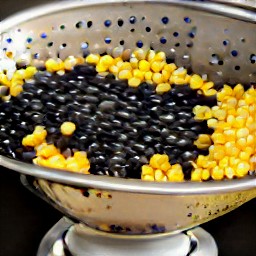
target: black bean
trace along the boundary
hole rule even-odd
[[[159,118],[162,122],[168,123],[172,123],[175,119],[175,116],[174,115],[170,113],[171,114],[164,115],[160,115]]]
[[[5,86],[0,86],[0,97],[3,96],[7,96],[9,93],[9,87]]]
[[[178,138],[177,144],[176,142],[177,146],[182,147],[186,147],[190,145],[191,145],[191,140],[190,140],[186,138],[180,138],[179,140]]]
[[[101,112],[111,112],[115,110],[116,104],[114,101],[106,101],[108,100],[101,102],[98,107]]]

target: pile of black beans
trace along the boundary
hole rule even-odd
[[[90,173],[95,174],[134,178],[140,178],[142,165],[147,163],[151,156],[156,153],[165,154],[169,156],[171,164],[180,163],[183,168],[185,178],[189,180],[192,167],[189,161],[197,158],[198,154],[207,154],[207,151],[199,150],[193,144],[198,135],[204,133],[212,134],[213,130],[209,129],[205,121],[201,122],[194,120],[192,109],[196,104],[212,106],[216,105],[216,98],[203,96],[194,91],[187,85],[174,85],[170,92],[160,95],[156,94],[154,85],[143,83],[137,88],[129,88],[126,81],[115,80],[114,76],[99,77],[93,66],[80,65],[75,67],[73,71],[61,76],[43,71],[38,72],[35,76],[34,81],[24,84],[24,92],[6,102],[0,102],[0,153],[25,161],[31,162],[35,154],[32,148],[24,148],[21,144],[22,138],[26,135],[32,133],[36,125],[42,125],[46,127],[48,134],[47,139],[48,143],[53,143],[67,156],[72,154],[72,150],[83,150],[87,152],[91,165]],[[62,136],[59,128],[64,121],[70,121],[75,123],[77,128],[72,137]]]

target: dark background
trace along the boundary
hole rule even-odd
[[[35,256],[37,251],[38,246],[45,233],[63,216],[50,206],[23,187],[20,182],[18,174],[6,169],[0,167],[0,256]],[[252,200],[231,213],[203,225],[202,226],[206,231],[210,232],[215,239],[219,249],[219,256],[256,256],[256,200]],[[0,0],[0,20],[17,11],[31,6],[49,2],[40,0],[19,0]]]

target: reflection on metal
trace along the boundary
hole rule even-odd
[[[207,232],[200,228],[195,228],[185,233],[172,236],[171,235],[167,236],[151,235],[145,236],[131,236],[115,235],[90,229],[89,227],[79,225],[79,227],[66,218],[62,218],[44,237],[40,245],[37,256],[69,256],[73,255],[94,256],[102,255],[107,256],[128,256],[133,255],[144,256],[159,255],[163,256],[167,255],[184,256],[217,256],[218,252],[216,244],[213,238]]]

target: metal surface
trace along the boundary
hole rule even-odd
[[[93,228],[109,232],[116,232],[131,235],[139,234],[164,233],[167,235],[179,233],[184,230],[194,227],[224,214],[238,207],[256,196],[256,190],[240,191],[218,194],[211,194],[183,195],[167,194],[163,195],[155,194],[135,193],[107,190],[103,190],[92,188],[85,188],[73,187],[43,180],[33,180],[28,182],[24,176],[21,182],[30,190],[35,193],[57,209],[66,215]]]
[[[180,66],[184,66],[200,74],[208,74],[210,79],[217,83],[246,83],[255,82],[256,35],[255,30],[256,15],[254,11],[230,6],[212,3],[179,1],[100,1],[76,1],[59,3],[31,10],[13,17],[1,23],[0,49],[13,50],[13,45],[22,45],[26,52],[32,52],[32,64],[40,65],[44,60],[50,57],[57,57],[64,58],[70,55],[81,56],[89,51],[102,53],[106,51],[110,52],[117,47],[135,49],[137,40],[142,40],[145,49],[152,48],[156,50],[162,50]],[[252,177],[240,180],[198,183],[189,182],[183,183],[155,183],[115,178],[84,175],[43,168],[26,164],[0,156],[0,165],[40,179],[34,184],[42,197],[64,213],[93,227],[113,232],[118,231],[136,234],[145,233],[163,232],[174,233],[197,225],[219,216],[235,208],[254,197],[256,193],[255,185],[256,179]],[[109,28],[103,24],[107,20],[111,20],[112,24]],[[136,19],[135,24],[128,21],[133,15]],[[159,42],[162,37],[166,38],[167,44]],[[105,38],[111,38],[111,44],[105,43]],[[12,37],[12,43],[7,39]],[[164,17],[169,17],[163,22]]]
[[[74,224],[68,218],[62,218],[47,232],[40,245],[37,256],[57,256],[74,255],[91,255],[89,256],[98,255],[110,256],[119,255],[139,255],[137,256],[152,255],[199,256],[217,256],[218,254],[216,243],[209,233],[208,233],[201,228],[195,228],[186,232],[175,236],[161,237],[152,234],[150,237],[140,237],[137,241],[128,237],[124,238],[119,235],[114,236],[109,234],[96,231],[84,226]]]

